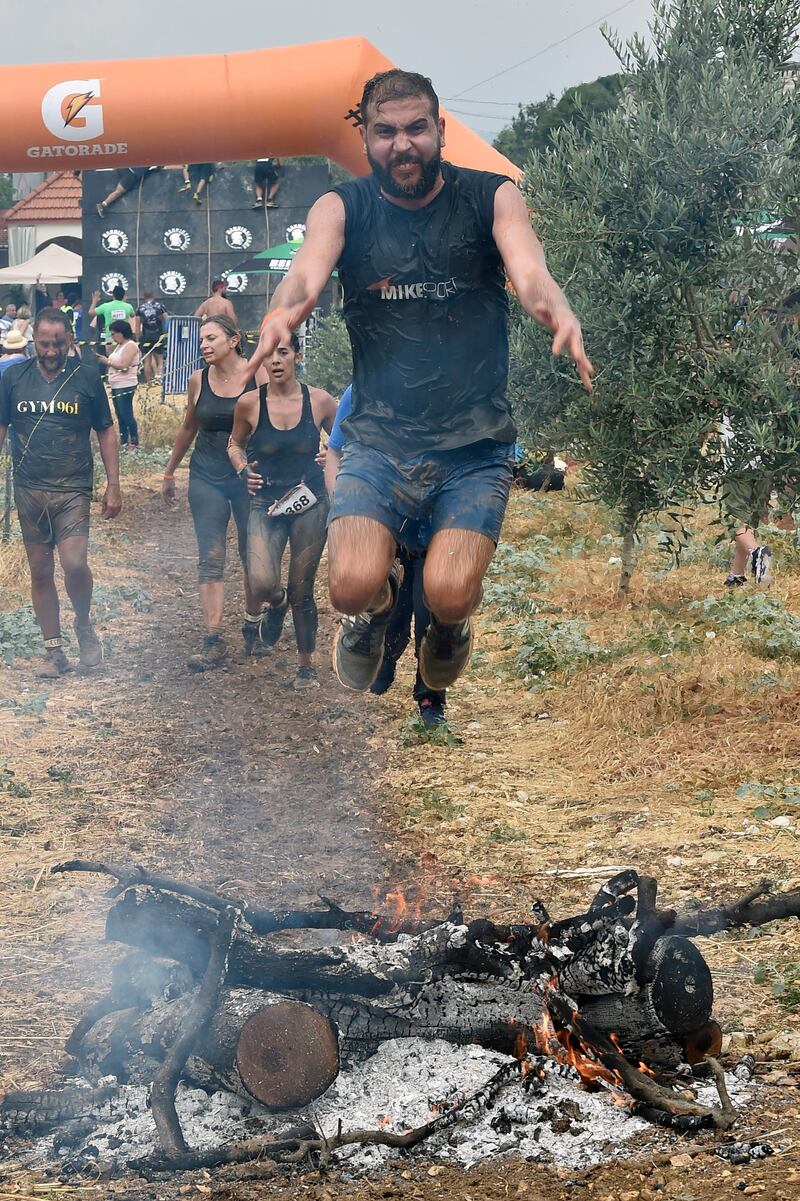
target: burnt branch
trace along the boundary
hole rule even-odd
[[[266,934],[289,929],[332,929],[362,933],[380,941],[392,942],[402,933],[414,934],[421,933],[439,924],[441,919],[400,918],[363,911],[347,911],[325,896],[319,898],[327,908],[308,910],[271,910],[221,894],[211,889],[150,872],[137,864],[119,864],[88,860],[69,860],[51,867],[51,873],[82,872],[106,875],[118,881],[107,894],[114,898],[131,886],[140,885],[192,899],[218,912],[233,904],[244,913],[249,924],[256,933]],[[444,921],[461,921],[461,911],[456,908]]]
[[[179,1035],[155,1076],[151,1088],[151,1110],[160,1141],[168,1159],[188,1153],[175,1106],[175,1090],[186,1062],[198,1037],[212,1019],[227,970],[229,952],[234,942],[240,913],[232,907],[221,913],[203,981],[196,997],[182,1025]]]
[[[727,905],[684,912],[677,915],[674,931],[688,937],[707,936],[733,928],[760,926],[776,920],[780,920],[790,917],[800,917],[800,889],[768,896],[766,900],[758,900],[771,892],[772,884],[765,880],[751,889],[741,897]]]
[[[715,1060],[708,1060],[720,1097],[720,1108],[706,1106],[686,1098],[659,1083],[652,1077],[633,1065],[605,1033],[591,1026],[570,1005],[566,998],[552,991],[547,998],[547,1004],[560,1024],[592,1049],[600,1063],[610,1072],[616,1075],[625,1092],[650,1110],[660,1111],[674,1117],[683,1116],[702,1119],[703,1124],[711,1125],[720,1130],[727,1130],[736,1118],[726,1090],[722,1070]]]

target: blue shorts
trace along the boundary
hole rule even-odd
[[[453,450],[429,453],[400,461],[360,442],[351,440],[346,443],[335,486],[329,522],[348,516],[370,517],[388,528],[397,541],[413,550],[422,550],[435,533],[443,529],[462,529],[482,533],[497,543],[507,503],[512,477],[512,445],[486,440]]]

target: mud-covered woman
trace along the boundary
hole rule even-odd
[[[234,411],[241,392],[241,335],[236,323],[223,314],[203,319],[200,331],[200,350],[205,366],[191,375],[188,385],[186,412],[164,472],[161,497],[171,506],[177,501],[175,471],[194,442],[189,471],[188,498],[198,545],[198,582],[205,635],[199,651],[188,660],[192,671],[208,671],[225,665],[228,651],[222,634],[224,606],[224,574],[227,530],[232,517],[236,527],[239,555],[243,566],[246,609],[242,630],[246,655],[258,656],[269,652],[259,637],[262,615],[250,585],[246,564],[248,515],[250,504],[246,482],[235,473],[228,456],[228,443],[233,427]],[[266,373],[260,369],[255,382],[266,378]]]
[[[291,606],[298,653],[298,665],[293,687],[299,690],[320,686],[313,662],[318,621],[314,592],[315,579],[326,538],[328,504],[322,469],[319,463],[320,429],[330,433],[336,412],[336,400],[324,390],[306,385],[296,377],[301,354],[299,340],[293,334],[290,342],[281,342],[264,363],[268,379],[244,394],[236,406],[229,452],[232,466],[247,483],[251,498],[247,545],[247,568],[254,601],[268,605],[260,633],[267,645],[275,645],[281,634],[287,609]],[[287,543],[290,551],[286,586],[281,583],[281,566]]]

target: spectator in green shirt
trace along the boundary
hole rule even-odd
[[[112,294],[112,300],[98,304],[102,294],[98,291],[93,292],[89,313],[90,322],[93,327],[97,327],[97,317],[102,318],[102,336],[105,343],[110,344],[112,340],[109,330],[112,322],[122,320],[129,321],[135,328],[136,322],[136,315],[133,306],[125,300],[125,289],[119,284],[114,287]]]

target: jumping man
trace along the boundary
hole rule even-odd
[[[588,390],[593,369],[585,353],[579,322],[547,269],[542,248],[531,227],[523,197],[509,177],[456,167],[441,161],[446,129],[431,82],[419,74],[391,69],[366,82],[361,102],[363,142],[373,175],[337,186],[318,201],[309,214],[305,240],[274,296],[250,370],[258,366],[311,311],[334,268],[338,267],[354,364],[353,409],[344,429],[347,440],[334,492],[329,529],[329,584],[332,603],[345,616],[339,629],[333,662],[341,683],[356,690],[369,689],[381,666],[386,630],[399,585],[393,558],[406,526],[428,519],[432,533],[424,568],[424,596],[432,617],[418,656],[422,678],[432,690],[449,687],[468,663],[472,640],[470,617],[481,600],[483,576],[494,552],[512,479],[511,450],[516,435],[506,394],[508,359],[506,273],[526,311],[553,334],[553,353],[569,351]]]

